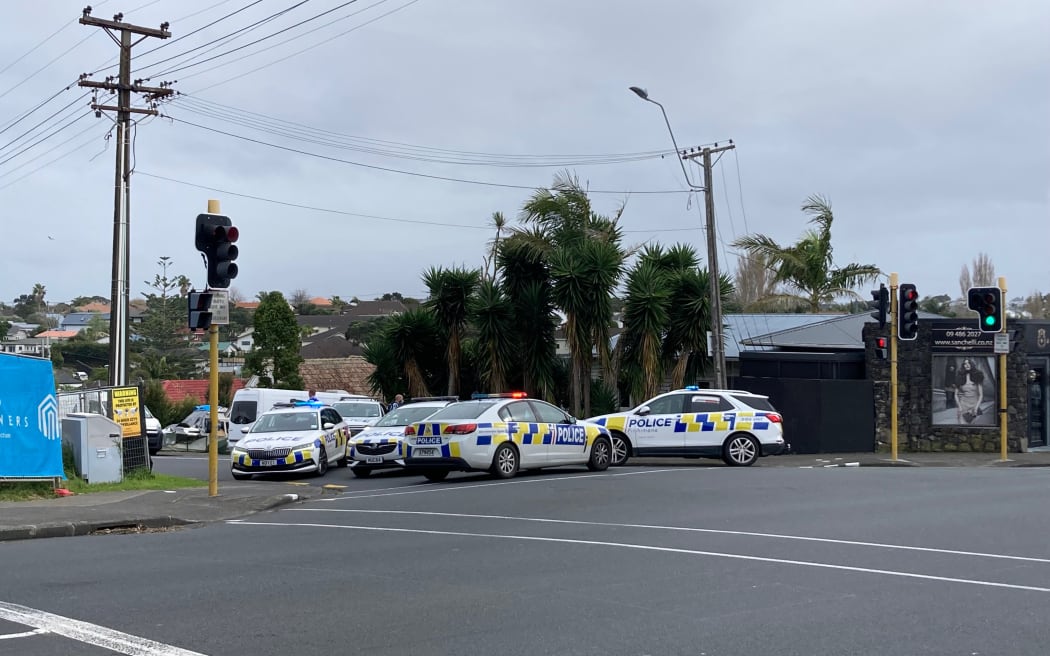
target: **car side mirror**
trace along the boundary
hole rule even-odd
[[[241,432],[245,434],[249,433],[250,429],[250,427],[248,426],[244,426],[241,428]]]
[[[330,422],[327,422],[323,424],[323,429],[326,430],[331,430],[335,428],[335,424],[334,424]]]
[[[646,416],[650,414],[651,410],[648,406],[643,406],[638,408],[635,414],[642,416]]]
[[[572,425],[576,424],[578,420],[574,416],[568,415],[566,419],[566,423]]]

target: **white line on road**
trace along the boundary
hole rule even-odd
[[[363,526],[353,526],[305,523],[278,523],[231,521],[234,526],[308,527],[438,535],[557,543],[590,546],[601,546],[712,557],[837,570],[916,579],[1037,592],[1050,593],[1050,588],[977,580],[928,575],[908,572],[841,565],[836,564],[775,558],[639,544],[562,538],[433,530]]]
[[[520,479],[505,481],[470,484],[457,484],[453,482],[439,483],[428,483],[415,486],[410,490],[406,490],[402,487],[384,488],[360,491],[369,494],[358,494],[354,492],[345,492],[341,496],[327,499],[320,499],[319,501],[330,502],[334,501],[428,493],[432,492],[455,491],[485,487],[537,483],[557,481],[629,476],[682,471],[698,471],[691,468],[675,468],[671,469],[648,470],[611,474],[582,474],[556,477],[542,476],[536,478]],[[374,492],[388,492],[380,494],[374,494]]]
[[[45,634],[49,632],[41,629],[36,629],[32,631],[12,634],[6,634],[0,635],[0,640],[12,639],[28,637]]]
[[[946,554],[1050,564],[1050,559],[958,550],[825,538],[779,534],[673,526],[619,523],[494,515],[416,511],[319,508],[306,508],[301,507],[287,509],[291,511],[393,514],[507,520],[529,522],[646,529],[769,538],[901,550]]]
[[[116,630],[16,604],[0,601],[0,619],[20,624],[129,656],[206,656],[203,654],[124,633]]]

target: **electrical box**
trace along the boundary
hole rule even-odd
[[[71,413],[62,418],[62,440],[72,448],[77,473],[89,483],[120,482],[123,476],[123,469],[121,445],[122,439],[122,430],[119,424],[102,415],[85,413]]]

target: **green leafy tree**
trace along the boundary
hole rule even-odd
[[[369,319],[356,321],[349,324],[345,335],[348,340],[357,344],[364,345],[371,343],[373,339],[381,333],[387,322],[387,317],[378,317]]]
[[[945,293],[940,295],[928,296],[919,301],[919,310],[947,317],[957,316],[953,309],[953,302],[951,297]]]
[[[185,275],[169,275],[169,268],[174,264],[169,256],[161,256],[157,263],[162,272],[155,274],[153,281],[144,282],[152,291],[144,293],[147,309],[143,322],[136,327],[136,331],[143,340],[143,344],[147,350],[157,351],[164,354],[180,347],[184,341],[179,332],[186,320],[186,309],[182,295],[182,290],[189,282]]]
[[[255,374],[269,378],[274,387],[289,389],[301,389],[304,383],[299,373],[299,366],[303,360],[300,354],[301,346],[301,333],[292,310],[282,293],[278,291],[261,293],[261,302],[254,315],[253,321],[254,329],[253,335],[254,347],[246,356],[244,369],[247,374]]]
[[[457,395],[459,391],[459,381],[461,354],[461,344],[468,317],[470,299],[477,289],[481,275],[479,271],[462,268],[448,268],[432,267],[423,274],[423,280],[429,291],[429,297],[424,305],[433,315],[443,330],[446,341],[445,353],[448,370],[447,395]]]
[[[3,340],[7,338],[8,333],[12,327],[11,323],[5,320],[0,320],[0,340]]]
[[[810,313],[819,313],[824,305],[840,297],[860,298],[854,290],[856,286],[876,279],[882,272],[874,265],[851,263],[839,267],[834,263],[831,230],[834,218],[829,201],[819,196],[810,196],[801,207],[802,211],[811,217],[809,222],[815,226],[792,245],[781,245],[771,238],[763,234],[748,235],[735,241],[733,245],[755,255],[765,258],[768,266],[776,270],[775,283],[786,285],[785,291],[769,295],[755,302],[766,307],[804,302]]]
[[[394,396],[407,390],[408,386],[393,343],[381,332],[376,338],[367,342],[363,348],[365,360],[374,366],[373,372],[369,375],[367,380],[373,393],[380,394],[388,401],[393,400]]]
[[[393,356],[405,380],[407,393],[411,396],[429,396],[431,387],[446,373],[441,366],[442,340],[441,329],[434,315],[424,307],[410,309],[403,313],[389,318],[389,322],[383,333],[383,339],[387,341],[393,352]]]

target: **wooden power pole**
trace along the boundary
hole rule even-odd
[[[705,147],[698,151],[682,155],[683,159],[701,158],[704,172],[704,187],[707,249],[708,253],[709,289],[711,309],[712,337],[712,355],[716,389],[724,389],[728,388],[725,353],[724,324],[722,309],[716,226],[714,214],[714,207],[711,154],[735,149],[735,145],[731,143],[725,146]]]
[[[104,110],[116,112],[116,162],[114,200],[114,224],[111,297],[110,306],[110,341],[109,386],[127,385],[127,376],[130,246],[129,226],[130,220],[130,204],[131,114],[157,115],[155,102],[174,93],[166,82],[157,87],[142,86],[141,80],[131,81],[131,51],[133,46],[147,37],[169,38],[168,23],[164,23],[157,29],[138,26],[123,22],[123,14],[117,14],[111,21],[90,16],[91,8],[87,6],[79,20],[80,24],[103,28],[120,48],[119,71],[117,78],[108,77],[102,82],[87,80],[88,74],[81,75],[79,86],[110,91],[116,95],[117,105],[99,104],[97,96],[91,106],[100,118]],[[148,108],[137,108],[131,106],[131,92],[144,94]],[[141,35],[140,39],[133,41],[131,35]]]

